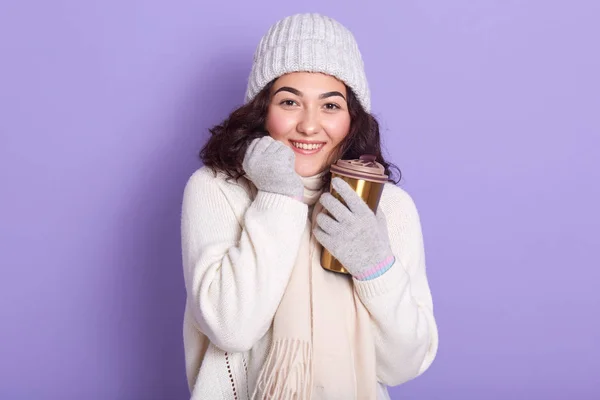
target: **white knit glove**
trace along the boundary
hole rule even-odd
[[[376,216],[362,199],[346,182],[339,178],[334,178],[332,182],[334,189],[343,199],[347,206],[327,192],[322,194],[320,201],[324,208],[330,215],[321,212],[316,219],[317,225],[313,231],[316,238],[344,267],[356,280],[370,280],[382,275],[394,264],[395,260],[390,245],[384,216],[380,213]]]
[[[254,140],[250,144],[246,152],[242,165],[245,172],[248,177],[260,191],[275,193],[299,199],[303,198],[304,188],[301,178],[295,171],[295,155],[293,150],[269,136],[265,136]]]

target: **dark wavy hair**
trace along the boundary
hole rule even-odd
[[[226,174],[228,178],[236,180],[244,175],[242,164],[247,147],[253,139],[268,135],[265,128],[267,113],[270,102],[270,90],[275,80],[273,80],[251,101],[232,112],[227,119],[209,130],[211,135],[201,150],[199,155],[204,165],[212,169]],[[401,178],[401,171],[397,166],[385,160],[382,154],[379,125],[375,117],[364,110],[352,89],[347,86],[347,100],[351,123],[349,133],[340,144],[337,153],[338,158],[345,159],[356,159],[365,154],[375,155],[377,161],[383,165],[389,181],[397,184]],[[330,174],[326,174],[324,178],[327,183],[330,179]]]

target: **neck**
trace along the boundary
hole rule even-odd
[[[313,205],[318,199],[322,191],[324,183],[323,178],[326,172],[324,171],[315,175],[307,177],[300,177],[304,185],[304,197],[303,201],[309,205]]]

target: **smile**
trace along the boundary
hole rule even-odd
[[[293,147],[293,149],[299,153],[304,154],[313,154],[321,150],[321,148],[326,144],[324,143],[312,143],[300,142],[290,141]]]

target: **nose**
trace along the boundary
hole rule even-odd
[[[297,131],[306,135],[313,135],[319,133],[321,129],[319,114],[318,110],[306,109],[303,111],[297,126]]]

